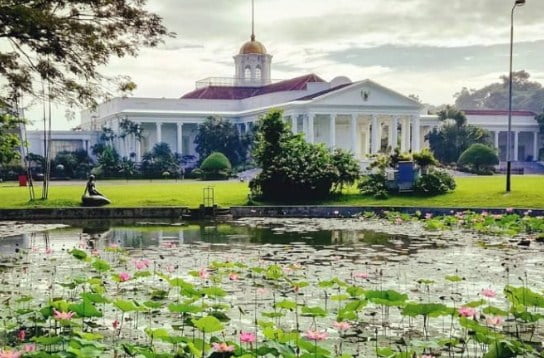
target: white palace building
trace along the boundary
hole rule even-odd
[[[167,143],[173,151],[185,155],[195,155],[194,141],[198,126],[209,116],[221,117],[234,122],[242,133],[250,128],[262,116],[273,109],[281,109],[286,121],[291,124],[294,133],[303,133],[307,141],[352,151],[357,158],[364,162],[369,154],[387,151],[399,146],[402,151],[418,151],[428,145],[424,137],[433,127],[441,125],[436,116],[428,115],[421,104],[408,97],[368,79],[353,82],[343,75],[327,81],[314,74],[310,74],[286,80],[272,80],[272,55],[267,52],[265,46],[251,35],[250,41],[244,43],[234,58],[234,78],[211,77],[196,82],[196,88],[178,98],[136,98],[132,97],[116,98],[102,104],[93,112],[86,111],[81,114],[81,131],[53,133],[55,153],[62,150],[88,149],[97,140],[99,131],[106,126],[118,132],[120,122],[125,118],[142,125],[144,138],[138,142],[134,137],[116,144],[118,150],[122,156],[132,156],[139,162],[144,153],[160,142]],[[513,113],[513,154],[518,161],[532,161],[537,159],[540,146],[538,125],[534,118],[536,114],[531,112],[519,111]],[[507,111],[467,110],[468,123],[482,127],[492,132],[495,145],[504,156],[506,145],[507,123]],[[40,153],[39,142],[35,143],[31,136],[39,137],[37,132],[29,134],[31,145],[30,152]]]

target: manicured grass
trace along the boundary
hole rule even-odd
[[[512,191],[509,195],[504,192],[505,176],[493,176],[491,177],[456,177],[457,187],[455,192],[435,197],[401,196],[393,196],[386,200],[378,200],[371,197],[364,197],[359,194],[355,186],[345,190],[343,194],[323,202],[312,202],[307,204],[336,205],[373,206],[482,207],[511,207],[544,208],[544,176],[513,176]],[[202,202],[203,188],[212,185],[215,189],[215,202],[222,207],[247,205],[249,190],[247,184],[235,181],[223,182],[204,182],[187,180],[178,182],[159,180],[155,181],[98,181],[98,189],[112,200],[114,207],[177,206],[198,207]],[[79,206],[80,198],[84,188],[84,183],[53,183],[50,188],[50,198],[46,203],[40,200],[28,203],[28,188],[16,186],[16,183],[5,183],[0,185],[0,208],[45,207]],[[35,191],[40,195],[39,182]]]

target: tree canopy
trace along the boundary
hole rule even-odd
[[[21,144],[17,131],[21,122],[18,118],[8,113],[0,114],[0,168],[10,163],[14,160],[19,158],[20,156],[18,149]]]
[[[141,46],[156,46],[169,34],[160,17],[145,9],[146,0],[50,0],[46,1],[26,0],[0,0],[0,74],[4,83],[0,99],[5,104],[10,104],[13,97],[24,94],[41,99],[47,90],[47,98],[70,105],[94,106],[100,96],[108,95],[111,90],[105,84],[105,76],[99,72],[99,68],[108,63],[111,57],[135,56]],[[125,91],[134,89],[135,85],[126,78],[116,78],[114,82],[118,85],[118,89]]]
[[[500,76],[501,82],[492,83],[479,89],[473,89],[463,88],[460,92],[455,95],[455,106],[464,109],[508,109],[509,81],[509,76]],[[540,114],[544,108],[544,88],[542,84],[538,82],[530,80],[530,74],[523,70],[513,73],[513,98],[512,107],[516,110],[529,110]]]

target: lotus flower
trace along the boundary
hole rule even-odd
[[[198,274],[201,279],[208,279],[209,277],[209,273],[207,269],[206,268],[202,268],[199,272]]]
[[[55,309],[53,309],[54,315],[53,314],[54,319],[59,320],[68,320],[72,319],[75,314],[75,313],[70,311],[68,312],[62,312],[58,311]]]
[[[308,330],[304,335],[307,339],[317,341],[327,340],[328,336],[327,332],[323,331],[319,331],[315,330],[315,331],[312,330]]]
[[[497,326],[501,325],[504,321],[502,317],[497,316],[495,317],[490,317],[486,318],[486,323],[491,326]]]
[[[485,297],[489,298],[493,298],[496,297],[496,291],[492,290],[493,289],[486,288],[481,291],[481,294]]]
[[[236,273],[230,273],[228,277],[230,279],[228,280],[234,281],[238,281],[239,279],[239,275]]]
[[[0,358],[20,358],[22,354],[22,352],[16,351],[4,350],[0,350]]]
[[[474,317],[476,314],[477,313],[475,309],[470,307],[463,306],[458,309],[458,312],[461,316],[466,317]]]
[[[362,272],[358,272],[353,274],[353,277],[360,279],[367,279],[369,278],[369,274],[367,273]]]
[[[240,341],[243,343],[252,343],[256,341],[256,336],[254,333],[248,332],[240,332]]]
[[[222,353],[229,352],[233,352],[235,348],[234,346],[231,346],[224,342],[220,343],[213,343],[212,346],[214,350],[214,351]]]
[[[124,282],[130,280],[131,278],[130,274],[126,272],[122,272],[118,274],[118,277],[121,282]]]
[[[33,343],[29,344],[25,344],[23,347],[23,351],[26,353],[35,352],[36,350],[36,345]]]
[[[17,337],[20,341],[24,341],[26,336],[26,331],[23,329],[22,329],[17,333]]]
[[[339,331],[345,331],[350,329],[351,327],[351,325],[347,322],[341,321],[343,322],[335,322],[333,323],[333,327]]]

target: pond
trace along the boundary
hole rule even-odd
[[[100,221],[68,222],[66,227],[0,238],[2,347],[0,354],[89,357],[106,356],[179,357],[229,356],[336,357],[407,357],[418,356],[485,357],[540,356],[544,332],[540,326],[544,305],[542,273],[544,245],[535,240],[541,233],[538,221],[516,226],[509,222],[507,231],[496,231],[505,226],[466,227],[467,215],[451,226],[449,218],[416,219],[400,215],[386,218],[369,217],[337,219],[244,219],[226,223],[204,222]],[[513,232],[513,227],[529,228]]]

